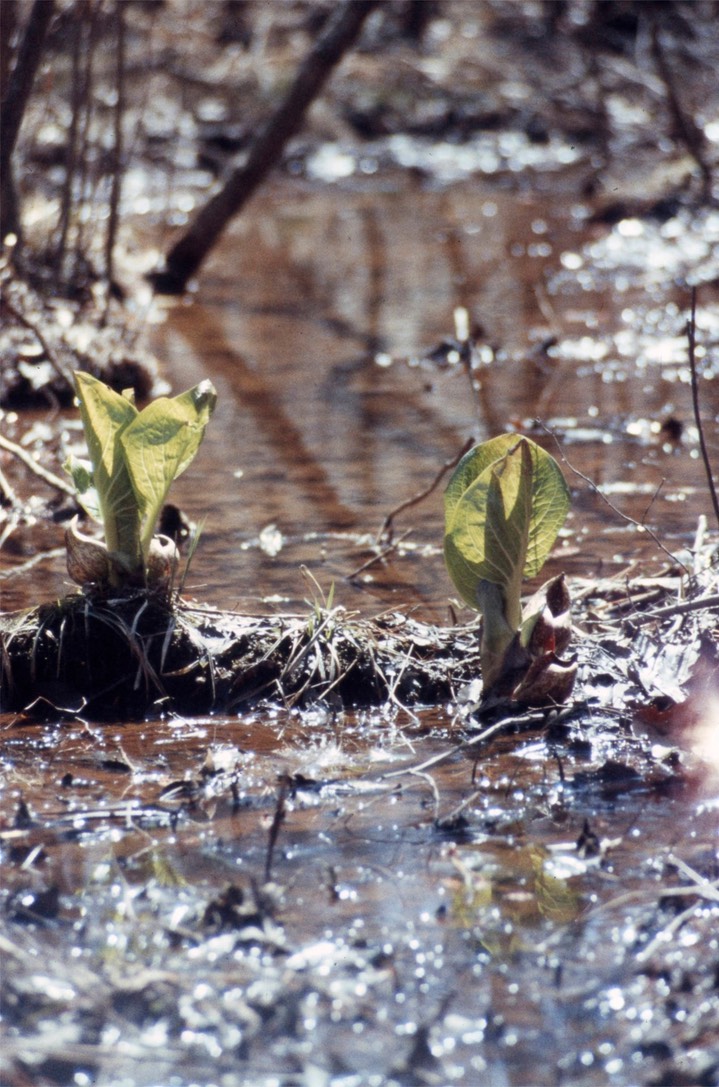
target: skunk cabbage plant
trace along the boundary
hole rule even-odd
[[[508,696],[528,703],[562,701],[571,690],[576,666],[558,659],[569,641],[569,599],[563,575],[550,581],[534,596],[523,616],[521,602],[522,581],[539,573],[566,518],[570,502],[568,488],[557,462],[532,440],[513,434],[505,434],[474,447],[460,460],[445,491],[445,562],[456,589],[467,604],[483,614],[481,653],[483,693]]]
[[[80,584],[90,581],[117,587],[127,583],[141,583],[166,578],[176,560],[175,548],[167,538],[155,536],[155,527],[171,483],[186,469],[195,456],[216,403],[216,390],[208,380],[172,399],[161,397],[138,412],[131,395],[119,394],[85,372],[75,372],[75,383],[90,463],[72,460],[66,465],[77,489],[79,501],[91,516],[102,523],[105,537],[104,544],[79,534],[74,523],[66,533],[69,575]]]

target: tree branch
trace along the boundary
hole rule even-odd
[[[245,163],[232,171],[222,187],[200,210],[186,231],[173,246],[166,257],[165,268],[148,277],[158,291],[170,294],[182,294],[189,279],[195,274],[231,218],[239,212],[265,177],[279,160],[288,141],[299,129],[309,108],[333,70],[356,39],[367,16],[378,0],[344,0],[336,9],[300,68],[282,103],[255,139]]]

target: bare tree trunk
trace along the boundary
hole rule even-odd
[[[288,140],[299,130],[308,109],[319,93],[330,74],[356,39],[369,12],[376,6],[377,0],[347,0],[338,5],[298,72],[284,100],[254,141],[245,163],[232,171],[222,187],[200,210],[186,231],[168,252],[164,269],[149,276],[156,289],[164,293],[181,293],[210,251],[230,219],[239,211],[280,158]]]
[[[34,0],[33,4],[8,84],[7,94],[0,113],[0,240],[11,233],[15,234],[19,243],[21,237],[19,213],[12,171],[13,154],[36,73],[42,57],[44,41],[50,21],[54,13],[54,0]]]

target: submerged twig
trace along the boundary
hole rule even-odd
[[[271,874],[273,857],[280,830],[286,815],[286,799],[289,789],[290,780],[287,774],[282,776],[272,821],[269,831],[268,842],[265,863],[264,876],[265,884],[271,880]]]
[[[547,712],[529,712],[516,716],[507,717],[484,729],[479,734],[448,749],[424,761],[420,764],[385,773],[380,776],[382,780],[398,777],[406,774],[425,776],[427,771],[451,759],[457,755],[469,752],[515,725],[542,724],[546,720]]]
[[[691,294],[691,301],[690,316],[687,323],[688,357],[691,379],[692,404],[695,422],[697,427],[701,454],[707,479],[714,512],[718,525],[719,523],[719,501],[710,460],[700,411],[696,357],[696,313],[697,291],[693,286]]]
[[[643,962],[649,959],[661,945],[667,943],[689,918],[701,908],[702,901],[719,902],[719,880],[710,881],[703,876],[680,858],[671,853],[667,859],[676,869],[692,881],[689,885],[677,888],[664,888],[660,893],[660,897],[682,896],[693,894],[699,896],[700,902],[694,903],[682,911],[657,933],[647,946],[638,954],[637,961]]]

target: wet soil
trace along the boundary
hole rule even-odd
[[[546,139],[531,138],[531,111],[517,84],[552,86],[537,32],[520,46],[529,74],[497,92],[501,124],[471,142],[398,138],[388,109],[371,102],[354,116],[382,144],[359,148],[352,138],[311,143],[232,228],[189,298],[148,309],[148,341],[176,391],[211,377],[220,402],[199,458],[171,495],[193,521],[207,517],[185,596],[253,617],[309,616],[336,604],[360,622],[390,611],[447,629],[472,619],[453,604],[441,557],[441,488],[379,530],[394,508],[426,488],[466,441],[522,428],[564,459],[574,509],[546,575],[565,569],[577,604],[578,688],[569,706],[538,715],[515,710],[491,736],[470,682],[428,707],[398,697],[359,711],[327,697],[301,708],[273,698],[240,712],[97,721],[74,703],[40,721],[17,712],[0,717],[0,1080],[12,1084],[304,1084],[719,1084],[719,1002],[716,604],[647,621],[647,612],[717,590],[714,539],[696,540],[698,520],[710,510],[691,404],[685,329],[689,282],[700,284],[701,406],[715,451],[719,221],[714,205],[691,194],[695,168],[682,153],[658,155],[691,182],[686,190],[656,173],[657,149],[645,138],[633,58],[610,61],[615,185],[588,194],[594,149],[568,133],[566,96],[547,93],[536,113],[550,124]],[[3,511],[2,610],[15,612],[68,591],[56,494],[8,460],[1,465],[21,501]],[[73,413],[42,411],[4,416],[3,433],[58,464],[81,441]],[[188,171],[163,224],[156,223],[162,184],[147,170],[133,227],[149,246],[199,198]],[[468,376],[451,341],[456,306],[468,309],[477,341],[473,373]],[[517,61],[518,36],[481,44],[483,63]],[[578,86],[582,67],[570,50],[567,80]],[[661,97],[652,81],[640,104]],[[508,124],[507,94],[520,103]]]

